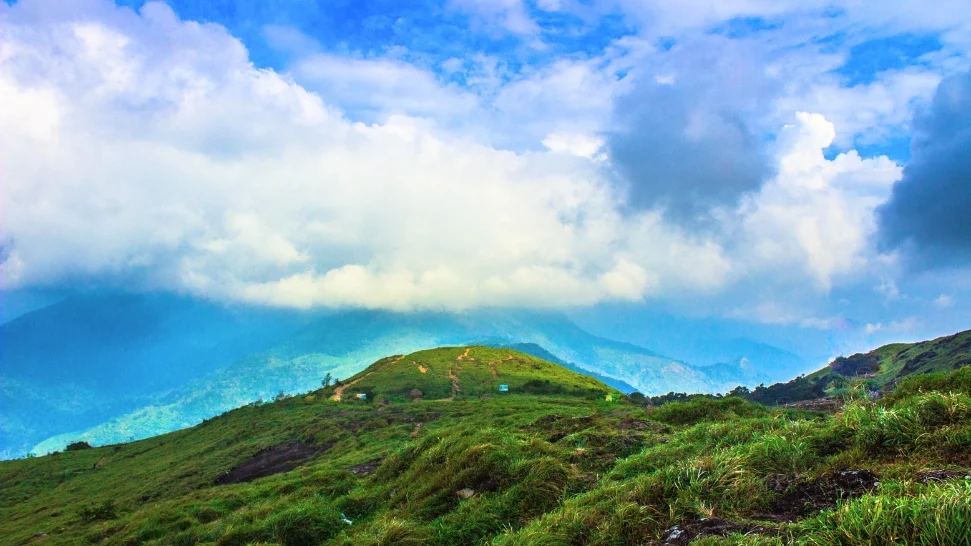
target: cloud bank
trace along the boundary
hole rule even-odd
[[[844,284],[876,284],[894,265],[872,241],[908,223],[885,211],[878,224],[874,211],[895,190],[894,202],[920,171],[918,146],[902,182],[900,165],[884,156],[864,157],[854,150],[832,153],[870,127],[937,82],[920,74],[884,75],[849,91],[828,80],[805,92],[819,58],[838,67],[838,55],[811,50],[785,60],[765,53],[764,42],[738,42],[710,32],[697,43],[660,50],[647,39],[619,38],[595,56],[565,58],[513,74],[508,63],[484,54],[419,66],[405,56],[340,53],[306,42],[304,54],[280,70],[254,66],[247,47],[220,25],[180,20],[166,4],[148,3],[137,11],[92,0],[61,8],[57,1],[29,0],[0,8],[0,183],[0,278],[5,289],[71,285],[173,290],[215,299],[297,307],[462,308],[496,305],[567,307],[613,301],[733,299],[729,307],[770,322],[810,320],[792,313],[802,294],[817,298]],[[538,40],[534,23],[515,1],[493,12],[476,2],[454,2],[451,9],[495,18],[503,31]],[[891,87],[899,91],[872,111],[847,107]],[[947,130],[936,128],[940,98],[922,126],[934,142]],[[693,26],[720,15],[702,12],[685,20],[664,16],[665,24]],[[958,152],[963,140],[944,146]]]

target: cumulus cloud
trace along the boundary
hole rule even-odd
[[[798,312],[768,296],[804,290],[817,297],[845,278],[870,275],[875,207],[886,199],[900,168],[887,158],[863,158],[853,150],[829,160],[822,153],[838,136],[832,123],[818,114],[799,114],[769,146],[763,136],[780,128],[770,104],[787,72],[766,69],[750,46],[711,36],[698,50],[686,45],[646,61],[647,46],[635,41],[590,59],[566,59],[509,78],[486,55],[449,66],[464,73],[467,86],[446,86],[431,72],[394,59],[336,55],[312,47],[284,73],[253,67],[244,46],[219,25],[180,21],[165,4],[147,3],[139,12],[92,0],[63,8],[55,1],[29,0],[0,8],[0,160],[3,164],[0,198],[0,274],[5,288],[111,283],[175,290],[213,298],[300,307],[463,308],[488,305],[567,306],[646,298],[717,297],[744,283],[737,296],[761,311],[745,315],[817,326],[814,311]],[[503,132],[531,143],[502,150],[489,132]],[[707,215],[713,230],[682,227],[696,215]],[[490,125],[493,131],[472,130],[449,117]],[[630,192],[619,191],[614,168],[626,174]],[[604,131],[613,120],[622,130]]]
[[[731,267],[720,245],[684,234],[650,213],[627,218],[618,213],[618,199],[595,162],[561,153],[516,153],[487,147],[413,117],[393,116],[373,126],[347,120],[326,100],[273,71],[253,68],[242,45],[218,26],[179,21],[165,4],[148,3],[137,13],[102,3],[88,4],[88,14],[63,13],[37,2],[5,9],[0,67],[0,147],[3,151],[2,242],[5,252],[2,270],[4,287],[118,279],[208,296],[290,306],[461,307],[502,304],[564,306],[614,299],[636,300],[669,289],[708,290],[721,285]]]
[[[834,125],[819,114],[797,113],[795,122],[785,127],[777,140],[780,151],[776,176],[757,193],[747,198],[740,207],[743,229],[743,239],[751,269],[767,268],[776,269],[798,263],[807,269],[820,289],[829,290],[836,276],[854,273],[873,258],[869,241],[876,228],[873,210],[885,198],[891,186],[900,176],[900,167],[886,157],[863,159],[854,151],[827,161],[823,152],[833,141],[836,135]]]
[[[940,264],[966,263],[971,257],[971,72],[953,75],[941,82],[929,107],[917,115],[914,122],[916,131],[911,148],[912,158],[905,169],[903,178],[894,186],[891,199],[879,209],[881,243],[888,249],[902,248],[914,259],[912,264],[919,268],[930,268]]]

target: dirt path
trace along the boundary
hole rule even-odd
[[[451,367],[448,371],[448,377],[451,381],[452,395],[444,400],[450,401],[454,401],[457,395],[460,391],[459,377],[453,373]]]
[[[349,383],[344,384],[340,386],[335,389],[335,393],[330,398],[330,400],[335,401],[341,401],[341,397],[344,391],[348,388],[352,386],[361,380],[373,374],[373,372],[369,372],[363,376]]]
[[[420,372],[420,373],[424,374],[428,372],[427,368],[419,364],[416,363],[418,362],[413,361],[414,365],[415,363],[417,367]]]
[[[496,366],[499,362],[512,360],[515,357],[512,355],[508,355],[505,359],[494,361],[487,362],[488,363],[492,377],[495,378],[499,376]]]
[[[460,361],[464,360],[469,357],[469,354],[471,350],[471,346],[470,348],[466,348],[466,349],[463,354],[458,356],[456,360]]]

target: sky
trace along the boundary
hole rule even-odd
[[[465,309],[494,306],[566,309],[662,309],[671,315],[760,326],[814,339],[850,328],[863,346],[887,340],[913,340],[971,328],[971,13],[965,0],[865,2],[861,0],[683,0],[207,1],[7,0],[0,9],[0,289],[12,308],[25,309],[48,294],[90,290],[169,291],[222,301],[297,308]]]

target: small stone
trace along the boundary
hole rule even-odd
[[[475,493],[473,489],[469,488],[464,488],[456,491],[456,495],[460,498],[464,500],[472,497]]]

